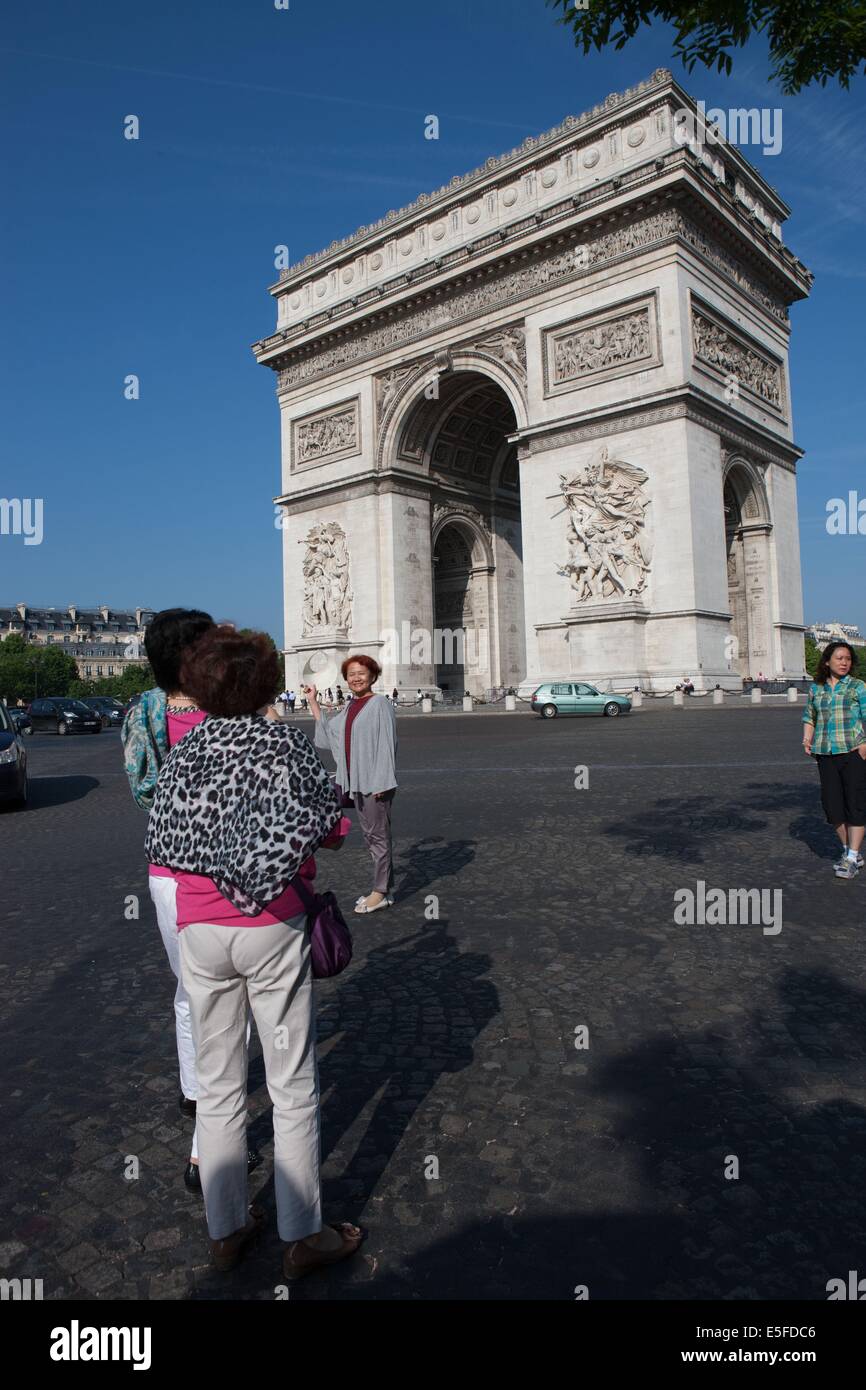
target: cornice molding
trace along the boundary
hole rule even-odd
[[[752,279],[765,285],[756,298],[778,318],[787,321],[786,304],[809,294],[813,277],[791,251],[775,239],[686,146],[630,170],[465,245],[311,315],[253,344],[252,350],[260,364],[279,369],[286,355],[325,341],[341,321],[347,331],[384,313],[403,312],[413,297],[406,291],[441,293],[460,281],[466,271],[504,264],[504,256],[494,262],[490,253],[512,246],[512,256],[534,254],[537,248],[526,243],[526,232],[541,233],[540,243],[558,227],[562,234],[585,237],[615,218],[633,216],[647,205],[638,195],[645,189],[651,203],[663,197],[689,198],[689,213],[700,221],[710,219],[716,235],[731,243],[727,256],[741,264],[740,278]],[[575,214],[590,214],[596,209],[600,216],[575,223]],[[459,273],[449,281],[441,278],[451,267]],[[622,201],[630,194],[636,208]],[[781,311],[770,306],[777,301]]]
[[[652,425],[683,419],[698,424],[720,436],[723,449],[730,453],[742,450],[765,463],[772,463],[793,473],[803,453],[797,446],[771,435],[760,427],[738,416],[734,417],[716,403],[714,399],[690,385],[655,403],[637,402],[611,407],[607,412],[582,415],[567,421],[554,421],[509,435],[508,441],[517,445],[520,459],[526,459],[552,449],[589,441]]]
[[[377,221],[360,227],[349,235],[281,270],[278,282],[270,287],[272,295],[284,293],[292,281],[301,282],[324,268],[340,270],[346,256],[358,256],[381,248],[387,239],[403,234],[419,217],[444,216],[453,206],[469,197],[477,197],[482,186],[488,189],[515,177],[518,170],[525,172],[555,154],[578,144],[580,139],[603,139],[609,129],[634,118],[628,109],[637,106],[654,110],[669,102],[696,111],[695,100],[677,84],[669,69],[657,68],[649,77],[622,92],[610,93],[603,102],[576,116],[572,115],[539,136],[530,136],[510,151],[488,158],[484,164],[464,174],[455,176],[445,185],[428,193],[423,193],[402,208],[393,209]],[[725,143],[716,147],[730,162],[734,173],[755,187],[777,219],[783,221],[791,211],[776,191],[748,161],[736,146]]]
[[[382,357],[401,347],[409,348],[442,331],[478,324],[476,334],[479,338],[493,332],[477,322],[485,313],[527,304],[550,288],[577,282],[641,253],[677,242],[703,259],[787,330],[788,323],[783,301],[749,271],[744,259],[732,254],[722,240],[709,234],[681,188],[658,192],[652,199],[588,226],[573,227],[512,255],[470,270],[418,296],[411,297],[312,341],[271,354],[264,364],[278,372],[278,394],[329,376],[347,366]]]

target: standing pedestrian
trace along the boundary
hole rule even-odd
[[[396,718],[392,704],[387,697],[373,694],[372,687],[382,671],[373,658],[363,654],[347,658],[341,669],[353,697],[343,709],[330,716],[321,709],[314,686],[307,687],[311,713],[316,721],[315,746],[330,751],[336,762],[338,787],[353,798],[374,868],[373,891],[358,898],[355,908],[356,913],[366,913],[393,906],[392,890],[394,881],[391,818],[392,804],[396,789]]]
[[[854,879],[863,864],[861,850],[866,822],[866,684],[854,675],[857,657],[853,647],[843,640],[827,644],[820,658],[803,717],[803,746],[806,753],[815,756],[819,770],[822,804],[827,820],[835,829],[843,848],[842,857],[834,863],[834,871],[839,878]]]
[[[394,688],[392,691],[392,701],[395,707],[398,705],[399,700],[399,696],[398,689]]]
[[[344,697],[342,687],[337,683],[336,692],[336,702],[339,709],[344,703]]]
[[[182,686],[210,716],[173,751],[160,776],[148,825],[147,850],[151,861],[171,867],[176,875],[181,959],[197,1050],[198,1118],[202,1186],[213,1262],[218,1270],[232,1269],[262,1225],[263,1213],[247,1204],[245,1015],[251,1006],[262,1046],[267,1084],[274,1109],[274,1181],[279,1235],[284,1243],[283,1275],[292,1281],[320,1265],[331,1264],[354,1253],[363,1238],[360,1229],[346,1223],[322,1228],[320,1171],[320,1112],[310,940],[303,892],[295,885],[315,878],[314,854],[320,847],[339,848],[349,827],[321,761],[298,727],[263,717],[279,677],[279,660],[268,635],[219,626],[208,632],[182,662]]]
[[[171,748],[206,718],[205,711],[181,688],[180,665],[186,651],[215,626],[211,616],[199,610],[176,608],[157,612],[145,632],[145,651],[159,688],[147,690],[125,716],[122,731],[125,767],[135,801],[147,811],[152,807],[158,773]],[[195,1049],[191,1024],[189,1000],[183,983],[177,929],[177,881],[170,868],[153,864],[149,866],[149,889],[168,962],[177,982],[174,999],[176,1038],[180,1080],[179,1109],[185,1116],[196,1118],[198,1090]],[[184,1183],[190,1191],[200,1192],[196,1127],[193,1132],[190,1158],[184,1172]]]
[[[289,690],[287,693],[287,702],[290,712],[293,713],[295,709],[296,699],[296,694],[294,690]]]

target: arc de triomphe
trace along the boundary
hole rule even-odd
[[[787,363],[790,303],[808,295],[812,277],[779,238],[789,209],[733,145],[683,138],[682,112],[696,113],[693,100],[664,71],[536,138],[284,271],[271,291],[278,303],[277,331],[254,346],[257,360],[275,371],[282,424],[282,492],[275,502],[284,548],[286,678],[290,686],[334,669],[349,651],[367,651],[383,664],[382,688],[483,690],[575,676],[615,687],[666,688],[687,673],[700,686],[739,687],[741,675],[802,675],[802,610],[793,437]]]

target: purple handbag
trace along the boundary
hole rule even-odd
[[[321,894],[310,892],[298,873],[293,880],[291,885],[302,901],[307,913],[307,923],[310,935],[312,971],[313,977],[318,979],[334,977],[342,972],[351,962],[353,951],[352,935],[333,892],[327,891]]]
[[[350,792],[344,791],[334,778],[334,783],[335,791],[338,797],[341,809],[355,808],[355,803]]]

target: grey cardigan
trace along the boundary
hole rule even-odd
[[[351,734],[350,785],[347,776],[345,752],[345,727],[349,704],[335,714],[321,713],[321,719],[316,721],[315,744],[317,748],[329,750],[336,761],[337,784],[345,791],[367,795],[396,788],[396,716],[390,700],[383,695],[373,695],[365,702],[370,706],[358,714],[352,724]]]

